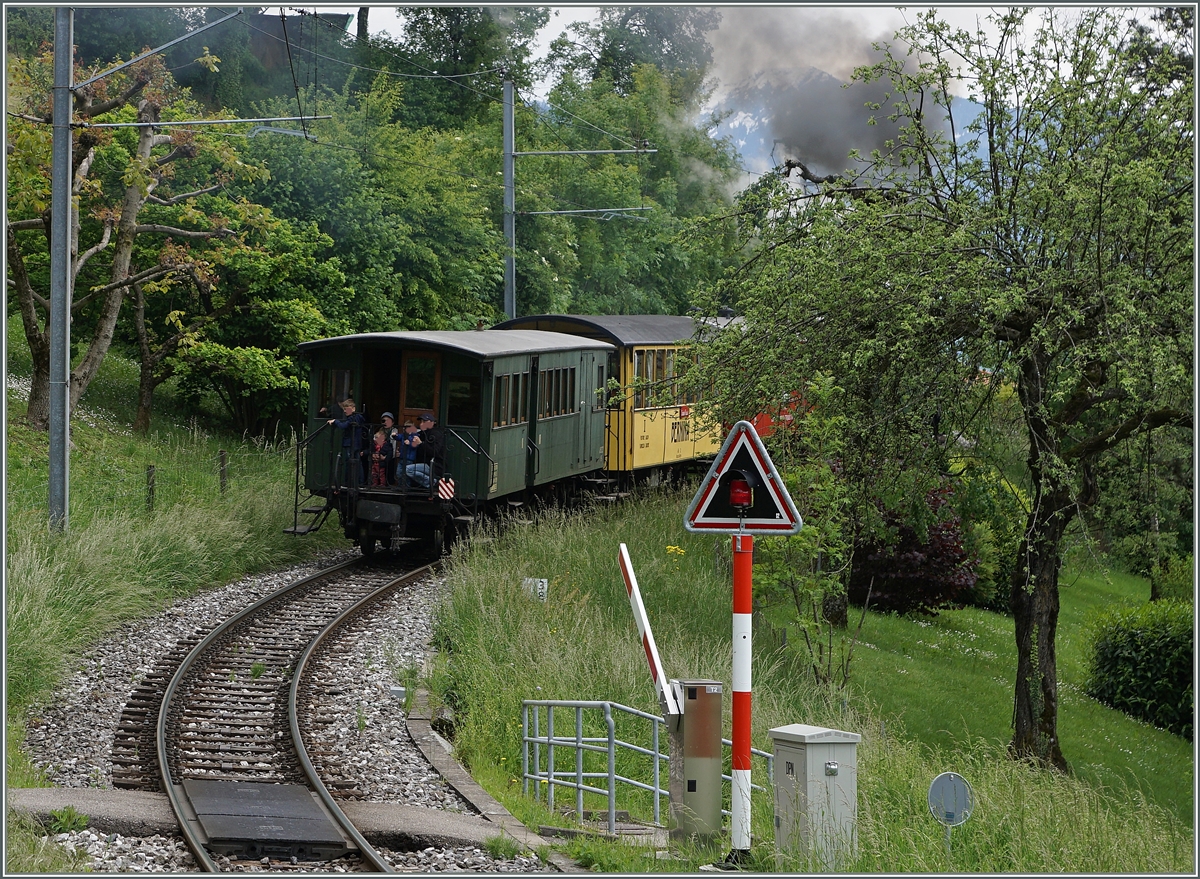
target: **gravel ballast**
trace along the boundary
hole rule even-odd
[[[439,775],[414,744],[406,726],[402,703],[392,695],[397,667],[421,668],[432,627],[432,614],[444,581],[432,576],[382,602],[325,663],[320,676],[334,694],[323,708],[339,712],[335,722],[326,724],[325,740],[309,743],[309,747],[337,753],[339,775],[354,779],[363,802],[390,802],[449,812],[471,813],[471,806]],[[222,588],[184,599],[152,617],[124,625],[81,658],[79,666],[47,703],[29,714],[25,747],[31,759],[44,769],[49,780],[57,787],[111,789],[113,768],[108,758],[122,708],[132,689],[180,639],[208,630],[246,606],[286,584],[357,556],[357,551],[331,553],[309,563],[273,573],[244,578]],[[89,830],[53,835],[53,842],[86,855],[95,872],[194,872],[197,864],[179,836],[126,837]],[[495,858],[480,848],[428,846],[417,852],[384,852],[399,872],[537,872],[552,869],[529,853],[514,858]],[[237,872],[267,870],[341,872],[355,869],[352,861],[281,863],[235,862],[224,867]]]

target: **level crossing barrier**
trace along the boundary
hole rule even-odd
[[[522,705],[522,775],[523,793],[528,796],[531,782],[534,786],[534,799],[540,799],[541,786],[545,784],[548,809],[554,811],[556,786],[575,791],[575,812],[578,822],[583,818],[583,796],[585,792],[604,796],[607,801],[607,832],[613,836],[616,831],[616,800],[618,783],[653,794],[653,824],[662,827],[661,797],[669,797],[663,766],[669,763],[669,751],[663,750],[668,739],[665,720],[660,716],[608,701],[568,700],[523,700]],[[616,734],[616,717],[622,714],[646,721],[649,725],[650,748],[619,739]],[[616,772],[616,758],[619,749],[646,757],[649,762],[649,783]],[[584,736],[584,711],[602,712],[606,735]],[[566,736],[555,731],[555,710],[572,712],[573,717],[572,732]],[[605,771],[584,771],[584,754],[588,752],[606,755]],[[768,784],[773,783],[773,754],[752,747],[751,754],[766,761]],[[571,769],[558,769],[555,749],[570,751],[574,756]],[[771,793],[768,787],[751,784],[752,791]],[[722,747],[727,751],[732,748],[731,740],[722,738]],[[731,775],[722,773],[722,781],[731,783]],[[546,729],[542,733],[543,708]],[[729,816],[730,810],[722,809],[722,815]],[[595,784],[601,780],[605,787]]]

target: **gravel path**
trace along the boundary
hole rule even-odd
[[[342,776],[354,779],[364,801],[391,802],[452,811],[471,811],[421,755],[408,734],[400,703],[390,693],[396,666],[421,666],[432,624],[432,611],[443,582],[432,577],[374,609],[360,634],[323,658],[323,679],[337,675],[324,711],[338,709],[338,721],[328,725],[327,738],[308,747],[338,752],[337,769]],[[302,566],[245,579],[181,601],[153,617],[124,625],[89,652],[47,705],[30,714],[25,749],[56,786],[112,788],[109,755],[121,710],[133,687],[179,639],[209,629],[247,605],[290,582],[357,555],[357,550],[329,554]],[[194,872],[197,866],[180,837],[131,838],[85,831],[53,836],[54,841],[88,857],[93,870],[105,872]],[[496,859],[480,848],[428,848],[419,852],[386,853],[400,872],[535,872],[551,870],[534,856]],[[353,867],[336,862],[298,863],[291,871],[346,872]],[[267,870],[257,862],[238,862],[229,867],[235,871]]]

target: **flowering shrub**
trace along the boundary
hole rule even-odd
[[[976,585],[975,559],[965,546],[963,525],[960,518],[949,504],[954,492],[948,485],[926,493],[926,505],[933,520],[922,536],[913,525],[902,522],[894,513],[884,515],[895,538],[891,541],[876,540],[857,546],[848,587],[849,600],[860,606],[869,599],[869,608],[878,611],[935,615],[938,609],[961,606],[962,593]]]

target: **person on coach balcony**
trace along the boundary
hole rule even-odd
[[[423,413],[418,420],[419,432],[412,438],[412,445],[416,451],[416,461],[406,467],[406,475],[411,482],[422,488],[429,489],[434,481],[441,476],[444,466],[445,441],[443,431],[436,427],[436,419],[432,413]]]

